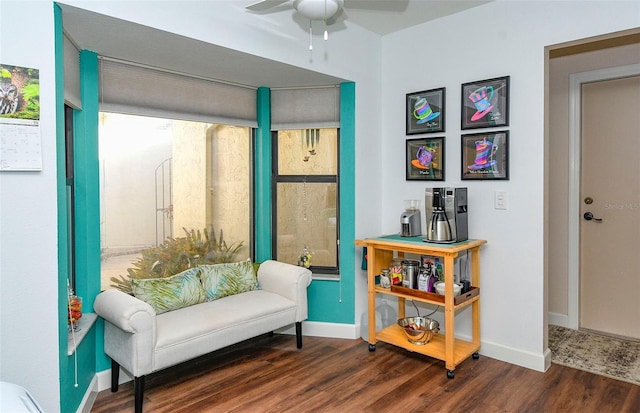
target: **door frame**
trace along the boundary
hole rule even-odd
[[[581,116],[582,84],[615,79],[640,75],[640,63],[631,65],[621,66],[571,74],[569,88],[569,154],[568,165],[569,169],[568,204],[568,327],[574,329],[579,329],[580,304],[579,302],[580,282],[580,200],[581,160],[581,128],[582,120]]]

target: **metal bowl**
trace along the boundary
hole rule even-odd
[[[439,333],[439,323],[435,320],[429,318],[427,317],[418,316],[414,317],[409,317],[398,319],[397,323],[403,330],[409,342],[413,344],[420,345],[426,344],[432,339],[433,335]]]

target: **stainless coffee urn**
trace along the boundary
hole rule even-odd
[[[438,187],[438,188],[425,188],[425,209],[427,220],[427,232],[425,241],[436,243],[453,243],[468,240],[467,192],[467,188]]]

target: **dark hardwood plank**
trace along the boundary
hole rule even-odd
[[[237,412],[450,412],[524,412],[601,412],[636,413],[640,411],[640,386],[627,383],[554,364],[545,374],[481,356],[479,360],[469,359],[456,368],[454,379],[447,379],[444,362],[406,351],[384,343],[378,343],[376,352],[369,352],[365,341],[312,337],[305,337],[303,349],[296,349],[295,336],[275,335],[260,337],[148,376],[146,383],[144,409],[145,413]],[[107,390],[99,392],[91,412],[133,412],[133,383],[125,383],[116,394]]]

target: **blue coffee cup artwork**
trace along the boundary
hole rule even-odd
[[[444,132],[445,112],[445,88],[435,89],[415,92],[406,94],[406,129],[407,135],[421,133],[431,133]]]
[[[432,120],[436,118],[440,115],[440,112],[433,112],[427,99],[421,96],[414,105],[413,115],[416,120],[417,124],[422,124]]]

